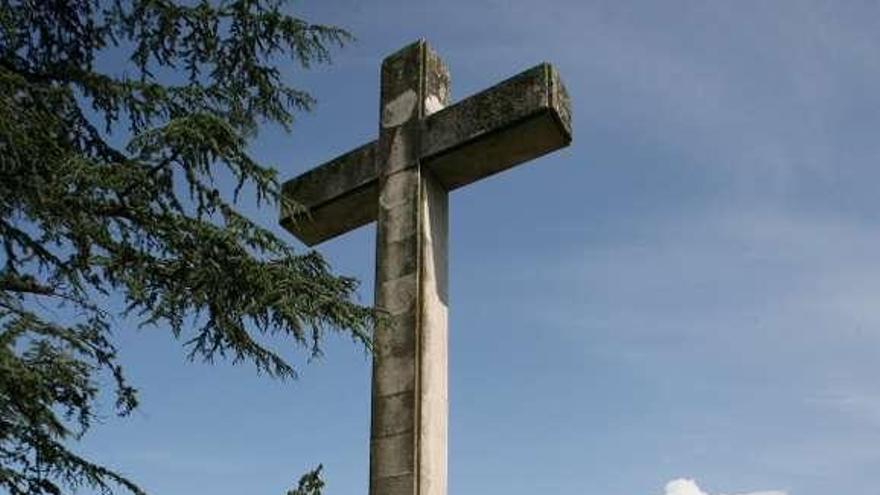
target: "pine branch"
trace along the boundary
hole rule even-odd
[[[264,335],[281,335],[310,356],[320,355],[322,336],[329,330],[341,331],[369,349],[373,310],[356,302],[357,281],[334,274],[318,253],[296,253],[286,243],[236,210],[241,192],[247,190],[273,208],[284,201],[274,170],[250,158],[246,146],[265,122],[289,129],[297,112],[312,108],[311,96],[287,84],[278,64],[293,59],[301,69],[330,61],[330,49],[351,40],[345,30],[310,23],[289,14],[284,0],[248,0],[177,2],[166,0],[85,0],[81,2],[4,0],[0,2],[0,228],[5,266],[0,273],[0,489],[16,495],[58,494],[82,486],[107,494],[117,489],[142,494],[134,482],[70,451],[67,446],[92,427],[101,375],[111,376],[117,399],[116,412],[124,416],[137,406],[136,390],[128,384],[112,343],[113,317],[101,305],[100,294],[121,293],[127,306],[127,315],[141,325],[159,325],[187,343],[192,360],[245,362],[274,377],[294,377],[297,371],[286,350],[265,347]],[[107,50],[129,50],[129,65],[117,74],[94,69]],[[37,309],[53,302],[68,305],[79,317],[58,322]],[[323,484],[316,471],[302,479],[296,495],[319,493]],[[212,181],[219,173],[230,173],[237,181],[232,191],[219,191]],[[186,78],[171,85],[158,76],[171,70]],[[127,148],[115,145],[121,136],[130,138]]]

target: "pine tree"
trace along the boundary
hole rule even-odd
[[[239,192],[248,191],[274,212],[283,201],[275,171],[250,157],[246,147],[261,125],[274,124],[290,129],[296,112],[311,109],[312,97],[287,83],[277,65],[293,61],[301,68],[330,61],[329,50],[351,39],[343,29],[309,23],[292,15],[286,0],[191,0],[0,0],[0,333],[0,490],[16,495],[59,494],[82,487],[107,494],[116,490],[143,493],[134,482],[95,462],[77,455],[71,447],[93,425],[101,376],[109,376],[115,385],[116,413],[126,415],[138,405],[136,389],[126,381],[113,340],[114,321],[160,326],[187,343],[190,358],[209,361],[219,358],[252,363],[258,371],[277,378],[295,377],[295,368],[280,352],[261,343],[261,335],[280,334],[316,355],[325,330],[340,331],[369,347],[372,310],[355,302],[356,280],[334,274],[318,253],[295,253],[287,244],[240,213]],[[304,476],[294,493],[319,493],[322,484],[317,471]],[[236,177],[236,189],[219,191],[213,180],[219,173]],[[124,67],[100,70],[107,53],[128,61]],[[108,294],[124,298],[123,320],[117,320]],[[53,318],[47,309],[63,304],[65,319]]]

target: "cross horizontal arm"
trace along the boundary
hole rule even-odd
[[[377,213],[378,179],[375,157],[376,142],[374,141],[348,152],[283,184],[283,195],[305,209],[292,211],[282,209],[280,221],[281,225],[293,233],[306,245],[311,246],[376,220]]]
[[[447,190],[452,190],[568,145],[572,139],[568,96],[556,70],[546,62],[527,70],[499,84],[428,116],[422,123],[419,159],[437,178]],[[378,195],[378,165],[375,161],[376,145],[375,140],[284,183],[284,196],[304,207],[304,211],[281,211],[281,224],[306,244],[311,246],[376,220]]]
[[[568,95],[556,70],[545,62],[479,93],[429,116],[424,123],[420,153],[422,161],[449,191],[568,145],[571,140],[571,127]]]

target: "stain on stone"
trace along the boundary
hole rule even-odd
[[[415,91],[409,89],[386,104],[383,110],[382,121],[382,127],[386,128],[395,127],[403,124],[412,118],[417,103],[418,97]]]

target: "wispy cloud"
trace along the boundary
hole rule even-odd
[[[709,492],[703,491],[696,482],[695,480],[681,478],[667,482],[665,489],[665,495],[710,495]],[[778,490],[765,490],[763,491],[757,491],[735,494],[736,495],[788,495],[787,492]]]
[[[855,390],[845,389],[841,390],[829,389],[824,393],[811,397],[807,402],[842,413],[860,422],[865,422],[875,427],[880,426],[880,394],[875,391]]]

